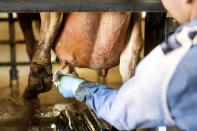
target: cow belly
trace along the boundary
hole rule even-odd
[[[79,67],[83,67],[97,69],[103,69],[112,67],[118,64],[120,55],[125,45],[125,41],[128,27],[130,19],[130,15],[125,13],[112,12],[100,13],[91,13],[83,12],[81,13],[75,13],[65,14],[64,17],[63,22],[57,37],[54,48],[56,55],[62,60],[66,61],[73,66]]]

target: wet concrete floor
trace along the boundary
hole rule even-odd
[[[0,131],[47,131],[70,130],[87,130],[87,131],[95,129],[97,130],[106,129],[110,129],[111,127],[102,122],[98,119],[95,116],[86,106],[86,105],[75,100],[70,99],[66,99],[58,93],[58,91],[54,86],[50,92],[41,94],[38,99],[34,100],[26,100],[22,98],[22,95],[27,83],[29,67],[18,67],[19,75],[19,86],[17,87],[16,81],[13,81],[13,87],[9,87],[9,74],[6,72],[10,72],[8,67],[0,68],[0,112]],[[76,69],[82,77],[92,81],[97,81],[97,72],[90,70]],[[118,78],[114,73],[117,73],[117,68],[114,68],[106,79],[108,85],[116,87],[120,85],[119,81],[114,80]],[[54,65],[52,70],[56,70],[58,67],[58,65]]]

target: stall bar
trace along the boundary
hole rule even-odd
[[[156,12],[164,12],[165,10],[162,5],[160,1],[161,0],[0,0],[0,12],[34,12],[53,11],[61,11],[65,12],[76,11],[137,11]]]

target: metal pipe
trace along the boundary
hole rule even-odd
[[[0,18],[0,22],[7,22],[8,20],[8,18]],[[13,18],[13,22],[16,22],[17,20],[17,18]]]
[[[16,62],[16,65],[19,66],[25,66],[30,65],[30,62]],[[0,65],[0,67],[10,66],[11,64],[11,62],[1,62]],[[58,64],[58,62],[52,62],[52,64]]]
[[[0,40],[0,45],[6,45],[11,41],[8,40]],[[23,40],[14,40],[14,43],[17,44],[25,44],[25,41]]]
[[[28,12],[57,11],[69,12],[74,11],[144,11],[148,12],[159,11],[161,12],[166,11],[165,10],[162,5],[160,0],[65,0],[36,0],[38,1],[32,0],[0,0],[0,11],[3,12]]]
[[[9,35],[10,51],[10,59],[11,63],[9,64],[11,64],[10,75],[10,87],[12,87],[12,81],[15,80],[17,84],[17,87],[19,83],[18,82],[18,72],[16,68],[16,49],[14,41],[15,37],[15,31],[13,18],[13,14],[11,13],[10,12],[8,17],[9,27]]]

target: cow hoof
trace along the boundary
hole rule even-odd
[[[30,111],[32,109],[36,109],[40,107],[41,104],[40,103],[39,97],[38,99],[37,97],[33,99],[23,99],[23,104],[24,102],[25,106],[29,107]]]
[[[31,89],[28,87],[27,87],[24,92],[23,94],[23,98],[28,99],[34,99],[38,98],[38,96],[37,98],[38,94],[36,90],[35,89]]]
[[[52,85],[52,70],[51,63],[45,64],[40,64],[33,62],[32,63],[30,68],[30,72],[28,80],[28,86],[25,91],[23,95],[25,99],[26,97],[27,99],[36,98],[39,93],[43,93],[49,91],[51,89]]]

